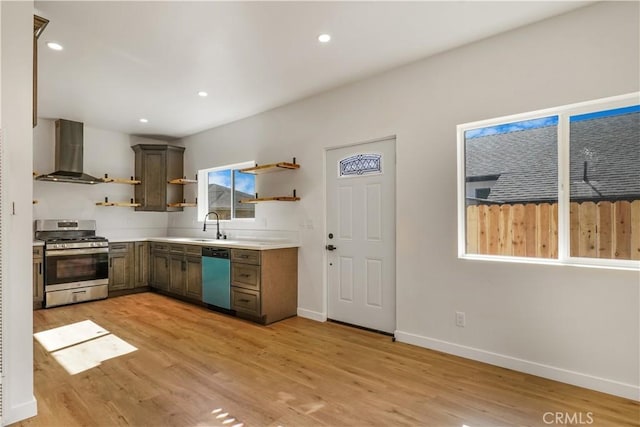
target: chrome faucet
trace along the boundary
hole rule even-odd
[[[206,223],[207,219],[210,214],[215,214],[216,218],[216,239],[220,239],[222,236],[221,232],[220,234],[219,221],[219,217],[218,213],[214,211],[210,211],[205,215],[203,227],[203,232],[206,231]]]

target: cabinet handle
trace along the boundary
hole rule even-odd
[[[247,259],[249,256],[247,255],[239,255],[239,258]]]
[[[113,258],[110,258],[109,261],[109,268],[112,268],[112,262]]]
[[[247,303],[251,301],[247,299],[246,299],[239,299],[240,303],[241,302]]]
[[[39,265],[39,275],[42,275],[42,262],[40,262]]]
[[[183,260],[181,263],[181,267],[182,271],[186,271],[186,261]]]
[[[169,259],[165,258],[165,268],[168,268],[168,260]]]
[[[244,277],[246,278],[250,277],[250,275],[245,273],[241,274],[240,273],[240,277]]]

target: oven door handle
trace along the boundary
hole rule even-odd
[[[51,250],[45,250],[45,257],[65,256],[82,255],[87,255],[105,253],[109,252],[108,246],[103,248],[89,248],[73,249]]]

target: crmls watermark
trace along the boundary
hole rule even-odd
[[[592,412],[545,412],[543,415],[543,422],[548,425],[556,424],[567,425],[590,425],[594,423],[594,418]]]

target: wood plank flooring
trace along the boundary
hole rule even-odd
[[[272,426],[296,427],[305,426],[544,426],[546,412],[580,414],[584,422],[590,413],[595,426],[640,426],[640,405],[636,402],[396,342],[385,336],[332,323],[320,323],[300,318],[292,318],[264,327],[152,293],[143,293],[76,305],[36,311],[34,315],[35,332],[89,319],[138,348],[135,352],[103,362],[99,367],[71,376],[35,341],[35,389],[39,415],[16,425],[29,427],[42,426]]]

